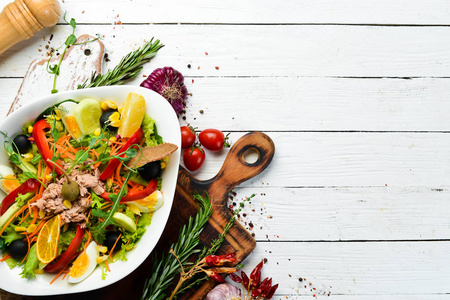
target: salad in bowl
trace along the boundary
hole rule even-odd
[[[180,136],[178,121],[169,103],[155,92],[139,87],[120,86],[75,91],[48,96],[22,108],[7,117],[0,126],[1,142],[4,150],[0,155],[0,187],[6,195],[0,204],[0,273],[9,275],[0,284],[0,288],[16,293],[31,295],[45,295],[81,292],[106,286],[126,276],[144,261],[153,249],[162,233],[168,218],[175,190],[179,159]]]

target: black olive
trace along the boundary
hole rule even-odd
[[[10,244],[7,249],[9,254],[15,259],[17,260],[21,259],[26,255],[28,251],[28,247],[27,243],[22,240],[16,240],[11,243]]]
[[[112,251],[110,250],[113,249],[112,252],[115,252],[121,249],[123,242],[121,238],[119,238],[120,234],[120,232],[112,231],[110,231],[106,233],[106,236],[105,245],[108,249],[108,251]],[[117,240],[117,244],[116,242]],[[115,247],[114,245],[115,243]],[[114,246],[114,250],[113,248]]]
[[[150,180],[159,177],[161,173],[161,165],[160,161],[155,161],[146,164],[138,168],[138,173],[139,171],[140,176],[147,180]]]
[[[103,113],[100,118],[100,124],[102,128],[106,125],[110,123],[109,117],[114,113],[118,111],[113,109],[109,109],[104,112]],[[106,128],[107,130],[112,131],[116,130],[117,128],[110,125],[109,124]]]
[[[27,135],[23,134],[18,134],[13,140],[13,142],[17,148],[20,154],[24,154],[31,150],[32,146],[32,145]],[[16,150],[15,147],[14,150]]]

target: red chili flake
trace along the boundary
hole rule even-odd
[[[194,79],[192,79],[192,83],[194,83]]]
[[[208,52],[205,52],[205,55],[208,55]]]
[[[217,66],[214,68],[217,70],[219,70],[219,67]]]

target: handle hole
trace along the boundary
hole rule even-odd
[[[254,147],[250,147],[243,152],[242,158],[247,164],[252,165],[256,163],[257,163],[260,158],[260,153],[258,149]]]

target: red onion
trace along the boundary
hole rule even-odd
[[[140,86],[150,89],[160,94],[170,103],[177,114],[178,114],[183,110],[187,96],[187,89],[184,83],[184,78],[182,74],[178,71],[170,67],[166,67],[162,68],[159,68],[155,70],[142,82]]]
[[[230,284],[225,283],[217,286],[207,294],[206,299],[207,300],[241,300],[241,291],[236,287]]]

